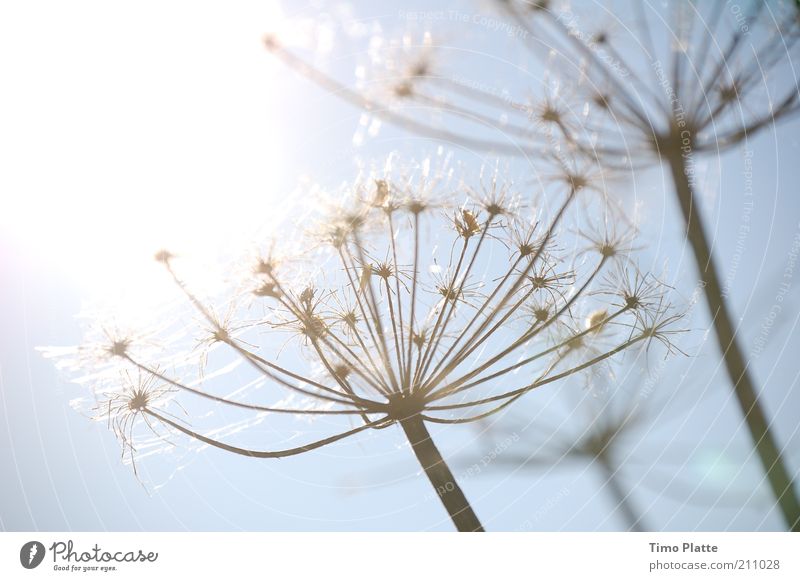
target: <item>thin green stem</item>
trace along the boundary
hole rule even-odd
[[[411,371],[413,364],[413,353],[415,326],[415,320],[417,296],[417,290],[419,274],[418,270],[420,241],[419,218],[419,213],[414,213],[414,239],[413,250],[414,256],[413,260],[411,302],[410,306],[409,327],[408,341],[406,359],[406,381],[409,382],[409,389],[413,389],[413,383],[410,383]]]
[[[720,351],[735,394],[769,483],[788,528],[796,532],[800,531],[800,504],[793,480],[770,427],[770,423],[757,395],[757,391],[748,362],[737,340],[735,327],[724,296],[707,236],[696,206],[694,193],[685,159],[677,149],[667,157],[675,187],[675,191],[686,225],[687,237],[694,254]]]

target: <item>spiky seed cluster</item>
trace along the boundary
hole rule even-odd
[[[477,216],[472,211],[467,209],[463,209],[455,215],[454,220],[455,229],[458,235],[466,239],[476,235],[480,233],[482,229]]]
[[[105,348],[108,354],[115,357],[122,357],[126,356],[131,345],[131,340],[127,338],[121,338],[119,339],[113,339],[107,347]]]
[[[136,432],[141,429],[144,433],[144,439],[157,442],[163,442],[167,436],[166,432],[159,430],[158,422],[150,420],[149,410],[158,410],[167,417],[174,418],[172,414],[159,408],[172,392],[169,386],[158,380],[158,369],[153,369],[151,374],[138,370],[134,376],[127,370],[121,373],[122,388],[108,396],[97,406],[99,417],[107,421],[109,427],[121,443],[123,460],[128,458],[138,479],[138,471],[136,463]]]

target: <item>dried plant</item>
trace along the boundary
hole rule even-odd
[[[618,373],[594,374],[583,379],[583,389],[574,389],[575,385],[565,382],[537,406],[529,406],[524,415],[517,412],[497,423],[487,422],[479,428],[488,436],[488,446],[495,445],[494,450],[483,454],[472,466],[481,466],[481,473],[496,470],[530,471],[546,476],[560,469],[581,469],[578,479],[582,480],[589,471],[596,471],[602,480],[602,487],[595,493],[608,495],[613,504],[608,516],[616,514],[624,520],[628,531],[654,530],[631,497],[634,490],[644,483],[648,474],[654,474],[659,482],[659,495],[663,493],[665,473],[657,472],[669,447],[686,447],[688,443],[675,440],[680,437],[673,427],[665,428],[669,438],[658,438],[658,430],[682,417],[685,424],[688,404],[697,404],[686,399],[689,392],[685,385],[680,390],[656,388],[654,375],[630,365]],[[668,483],[674,485],[679,477],[670,467]],[[687,494],[679,499],[685,503],[691,494]]]
[[[276,245],[257,260],[242,282],[250,298],[240,296],[218,309],[202,298],[181,275],[179,259],[163,250],[156,257],[201,320],[189,329],[202,349],[180,351],[167,358],[155,348],[149,358],[139,354],[133,337],[104,333],[101,344],[84,347],[101,365],[123,370],[125,382],[138,377],[136,385],[100,390],[98,410],[112,426],[132,459],[138,449],[137,424],[149,441],[182,434],[204,445],[252,458],[278,458],[305,453],[367,430],[399,425],[458,531],[481,531],[482,526],[428,432],[427,424],[462,424],[489,418],[533,390],[591,370],[626,349],[664,345],[671,352],[680,314],[665,299],[665,289],[652,278],[635,270],[625,239],[610,238],[602,248],[569,231],[569,216],[590,204],[596,212],[608,212],[601,197],[580,199],[587,193],[563,182],[548,195],[549,202],[561,198],[549,214],[493,174],[479,187],[441,184],[424,169],[419,177],[371,176],[324,202],[314,202],[314,215],[305,215],[303,241],[293,240],[289,247],[303,249],[298,258],[280,257]],[[194,428],[186,407],[176,407],[180,398],[205,400],[269,418],[273,413],[350,420],[350,425],[330,436],[288,449],[264,450],[238,446]],[[230,379],[217,373],[203,375],[189,360],[207,364],[207,349],[223,346],[265,380],[254,389],[236,389],[233,396],[218,396],[204,384]],[[293,397],[271,405],[262,404],[268,389],[278,387]],[[265,332],[270,337],[288,337],[283,347],[262,339]],[[309,364],[298,367],[300,353]]]
[[[446,71],[429,33],[422,42],[384,43],[403,51],[382,60],[388,73],[377,73],[375,79],[387,78],[382,91],[351,89],[304,61],[273,36],[266,37],[267,48],[288,65],[350,103],[392,123],[421,134],[504,155],[528,157],[555,150],[581,152],[605,169],[632,171],[659,163],[668,168],[694,256],[719,348],[734,391],[772,489],[790,530],[800,530],[800,500],[758,397],[758,391],[736,333],[735,319],[727,302],[706,230],[697,209],[696,156],[717,155],[738,145],[745,145],[754,134],[800,112],[800,93],[793,70],[800,37],[800,9],[797,2],[753,2],[740,5],[723,0],[668,2],[659,5],[637,2],[590,3],[580,6],[552,0],[497,0],[493,3],[506,22],[499,22],[523,51],[540,58],[547,68],[540,95],[516,98],[512,92],[528,79],[510,78],[506,86],[496,87]],[[433,109],[438,113],[439,125],[420,117]],[[497,128],[503,138],[493,137],[486,128]]]

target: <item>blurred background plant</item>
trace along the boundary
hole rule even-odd
[[[634,463],[626,454],[625,446],[641,442],[643,432],[660,420],[649,405],[645,410],[646,400],[619,388],[613,394],[608,391],[598,392],[593,384],[582,392],[561,393],[561,397],[567,399],[567,405],[561,407],[554,397],[549,403],[551,412],[545,418],[534,410],[530,418],[518,417],[510,418],[501,426],[491,426],[487,430],[489,448],[509,434],[517,434],[522,443],[504,451],[485,464],[492,470],[519,469],[544,473],[553,470],[573,468],[585,477],[590,470],[597,473],[598,493],[609,495],[611,509],[609,516],[623,519],[626,531],[656,530],[653,525],[648,526],[642,511],[636,507],[634,487],[629,485],[630,477],[626,473]],[[552,412],[565,408],[570,412],[562,416]]]
[[[725,476],[733,474],[740,459],[726,459],[722,454],[709,463],[708,452],[719,444],[704,449],[686,436],[687,412],[696,404],[697,381],[668,381],[682,365],[674,361],[669,372],[662,369],[660,378],[635,365],[617,365],[618,373],[596,373],[577,381],[565,382],[550,392],[549,397],[529,402],[523,413],[515,409],[499,422],[487,421],[475,428],[481,433],[484,446],[456,460],[460,473],[475,476],[493,474],[527,474],[536,488],[559,472],[565,473],[558,500],[569,495],[576,482],[591,481],[586,495],[574,492],[568,502],[574,506],[569,520],[579,520],[586,507],[608,496],[608,511],[600,525],[610,523],[615,530],[644,531],[662,530],[669,525],[668,510],[655,510],[655,504],[695,505],[707,508],[739,509],[749,505],[759,511],[772,502],[765,490],[755,495],[757,475],[734,479]],[[528,529],[536,529],[544,511],[554,508],[543,502],[528,520]],[[668,389],[668,385],[681,385],[680,390]]]
[[[730,281],[724,281],[712,251],[714,242],[698,209],[700,202],[698,175],[701,155],[718,160],[724,152],[738,146],[750,153],[749,141],[760,131],[795,116],[800,110],[800,95],[792,66],[797,55],[800,24],[797,2],[669,2],[657,5],[634,2],[576,3],[530,0],[477,3],[472,13],[461,9],[399,12],[408,27],[397,40],[382,32],[369,36],[368,63],[357,68],[355,86],[339,81],[283,43],[280,35],[267,35],[266,48],[290,67],[346,101],[365,110],[357,140],[378,132],[380,119],[417,133],[469,149],[527,158],[571,150],[571,160],[582,154],[605,171],[621,172],[633,176],[651,166],[667,167],[672,192],[683,217],[683,228],[692,251],[717,346],[756,451],[788,529],[800,528],[800,504],[791,467],[787,464],[760,399],[748,357],[740,340],[741,329],[726,298],[730,293]],[[511,67],[517,79],[490,81],[470,75],[469,60],[477,62],[487,55],[453,50],[447,41],[436,41],[429,28],[432,23],[440,23],[444,39],[468,32],[465,24],[481,26],[506,35],[519,52],[527,52],[547,66],[539,86],[531,88],[532,97],[513,92],[528,80],[529,70],[524,64]],[[454,52],[467,62],[466,68],[453,67],[448,60]]]

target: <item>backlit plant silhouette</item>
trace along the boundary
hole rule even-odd
[[[492,416],[532,391],[590,369],[635,346],[673,349],[672,340],[680,315],[668,304],[662,284],[635,269],[630,253],[631,236],[607,234],[600,239],[569,228],[571,215],[585,207],[613,222],[603,197],[568,176],[547,186],[549,207],[534,205],[494,174],[473,188],[462,182],[451,186],[446,173],[432,176],[424,169],[408,178],[381,174],[361,181],[325,201],[313,202],[314,214],[303,218],[306,232],[290,244],[297,258],[282,253],[277,243],[255,261],[244,282],[247,300],[241,296],[219,306],[202,299],[181,276],[180,261],[166,250],[156,256],[201,320],[191,331],[202,353],[192,355],[203,365],[205,348],[223,346],[266,380],[244,398],[204,386],[232,380],[227,376],[189,376],[190,366],[160,365],[164,355],[154,351],[155,363],[138,354],[134,337],[108,332],[99,345],[86,346],[78,352],[123,370],[123,387],[98,394],[100,416],[110,423],[132,461],[143,440],[170,441],[182,434],[210,447],[253,458],[278,458],[305,453],[365,431],[399,425],[458,531],[483,531],[480,522],[430,436],[427,424],[464,424]],[[192,427],[192,417],[177,402],[198,397],[268,417],[277,413],[351,421],[334,434],[290,449],[266,450],[241,447]],[[273,405],[260,403],[279,387],[295,397]],[[298,367],[299,355],[309,363]],[[594,230],[607,232],[601,223]]]
[[[582,152],[606,168],[630,171],[661,164],[668,169],[689,244],[692,248],[719,349],[732,386],[768,480],[789,529],[800,528],[800,503],[792,478],[757,395],[758,391],[737,334],[736,319],[725,299],[726,293],[712,251],[712,242],[697,209],[696,157],[717,154],[748,143],[754,134],[800,112],[800,93],[792,65],[800,37],[800,8],[797,2],[669,2],[660,5],[638,2],[591,2],[578,6],[552,0],[496,0],[492,24],[513,38],[521,53],[530,52],[548,67],[540,92],[530,99],[513,95],[528,78],[509,78],[506,86],[495,86],[448,71],[437,58],[436,49],[429,33],[416,42],[409,34],[397,43],[382,39],[388,53],[372,60],[384,67],[355,90],[337,81],[281,45],[279,36],[267,36],[266,47],[285,63],[343,99],[382,119],[418,133],[478,150],[525,158],[565,146]],[[440,123],[424,119],[433,109]],[[426,20],[422,13],[408,20]]]

